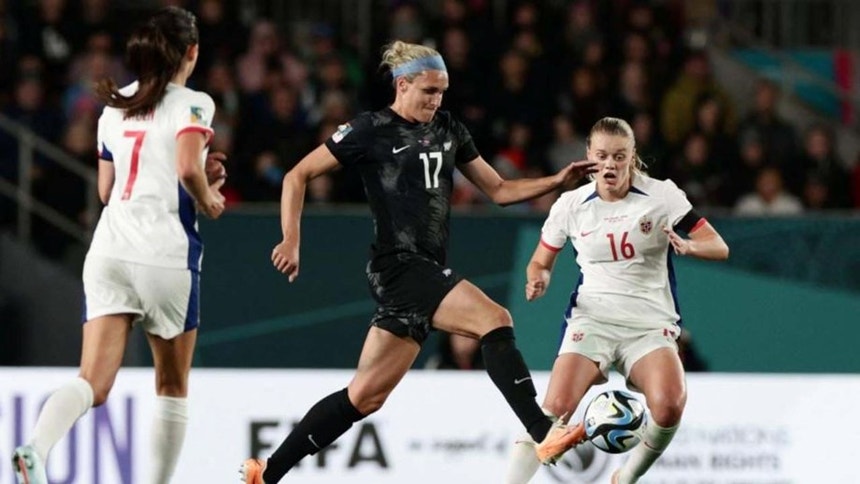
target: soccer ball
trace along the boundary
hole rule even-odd
[[[629,451],[641,441],[641,432],[646,424],[647,414],[644,407],[631,393],[621,390],[612,390],[603,392],[594,397],[585,411],[584,424],[588,439],[598,448],[608,453],[616,454]]]

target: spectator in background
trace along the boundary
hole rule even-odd
[[[275,152],[271,150],[265,150],[254,155],[251,162],[252,168],[249,179],[244,183],[241,192],[242,199],[247,201],[256,202],[275,202],[279,199],[283,177],[286,172],[284,164]]]
[[[702,133],[694,132],[689,134],[682,146],[682,150],[674,165],[670,177],[687,195],[691,203],[698,207],[709,208],[724,205],[723,188],[724,181],[722,169],[714,164],[707,138]]]
[[[672,146],[678,146],[695,127],[695,105],[703,94],[709,94],[715,97],[725,109],[724,117],[726,126],[729,132],[733,132],[734,122],[734,117],[728,97],[712,78],[707,54],[703,51],[690,51],[684,61],[682,69],[675,82],[665,95],[661,106],[661,129],[664,139]]]
[[[571,74],[568,89],[561,94],[558,104],[560,111],[571,118],[577,133],[588,133],[592,124],[607,112],[607,106],[604,98],[598,88],[597,77],[592,69],[585,67],[581,67],[574,70]]]
[[[727,179],[731,181],[727,186],[727,194],[730,205],[734,205],[740,197],[755,190],[755,181],[759,171],[769,163],[764,149],[764,145],[757,129],[748,127],[739,135],[738,145],[739,155],[736,161],[730,165]]]
[[[766,166],[760,170],[756,179],[755,191],[742,196],[734,208],[734,214],[745,216],[777,216],[796,215],[803,212],[803,205],[797,197],[788,192],[784,188],[782,174],[778,168],[771,166]]]
[[[473,58],[471,41],[467,32],[459,27],[450,27],[442,35],[441,52],[446,60],[449,72],[450,86],[445,96],[445,107],[460,118],[473,135],[477,146],[489,145],[487,124],[486,91],[487,83],[482,71]]]
[[[246,93],[260,93],[264,91],[275,83],[287,81],[296,86],[295,76],[303,76],[305,67],[301,61],[281,46],[282,40],[277,27],[271,20],[257,20],[252,26],[247,50],[237,58],[236,69],[240,89]]]
[[[89,227],[95,220],[87,220],[85,211],[86,205],[86,182],[79,177],[70,174],[64,167],[51,163],[41,167],[39,176],[33,183],[33,195],[39,200],[82,227]],[[62,138],[62,146],[64,150],[86,166],[96,165],[95,153],[92,147],[96,145],[91,118],[83,117],[73,120],[67,127]],[[64,260],[68,250],[76,240],[40,217],[33,217],[33,242],[43,255],[56,260]]]
[[[67,69],[77,45],[76,41],[82,37],[76,24],[77,20],[65,0],[39,0],[35,7],[35,11],[29,9],[21,18],[22,22],[20,32],[20,46],[23,53],[36,56],[45,63],[45,76],[43,81],[48,93],[58,93],[63,91]]]
[[[576,132],[570,118],[560,113],[553,118],[553,138],[547,150],[546,156],[549,167],[552,172],[556,172],[574,160],[584,159],[586,148],[586,140]]]
[[[487,100],[489,111],[488,118],[494,122],[491,128],[492,137],[497,147],[503,145],[510,129],[510,125],[516,122],[520,122],[529,124],[541,118],[544,112],[543,105],[545,101],[537,90],[532,89],[529,60],[525,55],[514,49],[509,49],[504,53],[499,61],[499,76],[496,82],[490,85],[491,97]]]
[[[645,111],[640,111],[633,116],[631,124],[637,144],[637,152],[648,168],[649,175],[657,179],[664,179],[670,176],[671,161],[667,154],[667,150],[661,138],[652,113]]]
[[[107,77],[117,79],[124,84],[129,80],[125,70],[109,55],[109,48],[97,45],[110,39],[106,34],[100,34],[99,37],[92,38],[94,46],[74,58],[68,82],[69,85],[64,94],[62,99],[66,119],[87,118],[94,125],[103,106],[95,92],[95,86],[98,81]]]
[[[718,172],[727,172],[738,156],[734,134],[729,131],[729,127],[726,122],[725,114],[728,107],[722,104],[722,100],[710,93],[706,93],[697,100],[696,107],[696,116],[695,131],[702,134],[708,142],[710,161]]]
[[[222,0],[200,0],[197,9],[201,36],[200,57],[196,71],[200,76],[208,74],[212,65],[218,62],[231,61],[239,54],[239,49],[242,44],[236,40],[246,37],[242,24],[236,21],[235,2],[226,2]]]
[[[786,186],[795,193],[803,193],[807,178],[813,176],[819,178],[828,185],[830,204],[835,208],[849,208],[851,184],[848,171],[836,154],[833,132],[825,126],[816,124],[808,128],[804,136],[803,151],[793,170],[787,172]]]
[[[643,64],[638,62],[628,61],[622,65],[619,75],[619,84],[618,89],[610,103],[610,113],[624,119],[632,119],[637,112],[653,110],[653,96],[649,84],[647,72]]]
[[[760,136],[767,158],[782,166],[789,166],[795,162],[799,148],[794,127],[779,115],[777,108],[780,92],[779,88],[774,81],[762,78],[756,82],[753,102],[750,111],[739,125],[739,131],[743,132],[749,129],[755,129]]]

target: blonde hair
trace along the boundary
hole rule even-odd
[[[383,47],[382,59],[380,63],[380,67],[386,67],[393,72],[395,68],[405,63],[415,60],[427,57],[440,56],[440,53],[436,49],[418,44],[414,44],[397,40]],[[420,73],[405,75],[406,79],[411,83]]]
[[[595,134],[600,133],[628,138],[633,142],[634,146],[633,162],[631,165],[633,173],[640,175],[646,175],[647,166],[639,155],[635,150],[636,141],[633,130],[629,124],[623,119],[611,117],[604,117],[596,122],[591,129],[586,140],[587,147],[590,148],[592,138]]]

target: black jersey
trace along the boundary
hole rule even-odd
[[[452,190],[455,164],[463,164],[475,160],[479,154],[467,129],[447,112],[438,111],[430,123],[415,123],[407,121],[388,108],[379,111],[363,113],[343,126],[325,144],[340,163],[346,166],[355,166],[360,173],[374,218],[376,239],[372,249],[372,257],[402,252],[416,253],[432,259],[441,264],[445,263],[449,229],[450,197]]]

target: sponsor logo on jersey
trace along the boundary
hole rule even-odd
[[[203,108],[198,106],[190,106],[190,122],[197,124],[203,124],[203,125],[207,124]]]
[[[572,333],[571,337],[572,341],[577,342],[578,342],[582,341],[584,337],[584,333],[580,331]]]
[[[430,145],[431,143],[431,141],[427,139],[422,139],[418,141],[422,146],[426,147]]]
[[[333,143],[338,143],[348,134],[353,130],[352,126],[348,123],[340,125],[337,130],[332,136]]]
[[[648,235],[652,231],[653,227],[653,222],[651,218],[647,215],[643,215],[639,220],[639,229],[644,235]]]

